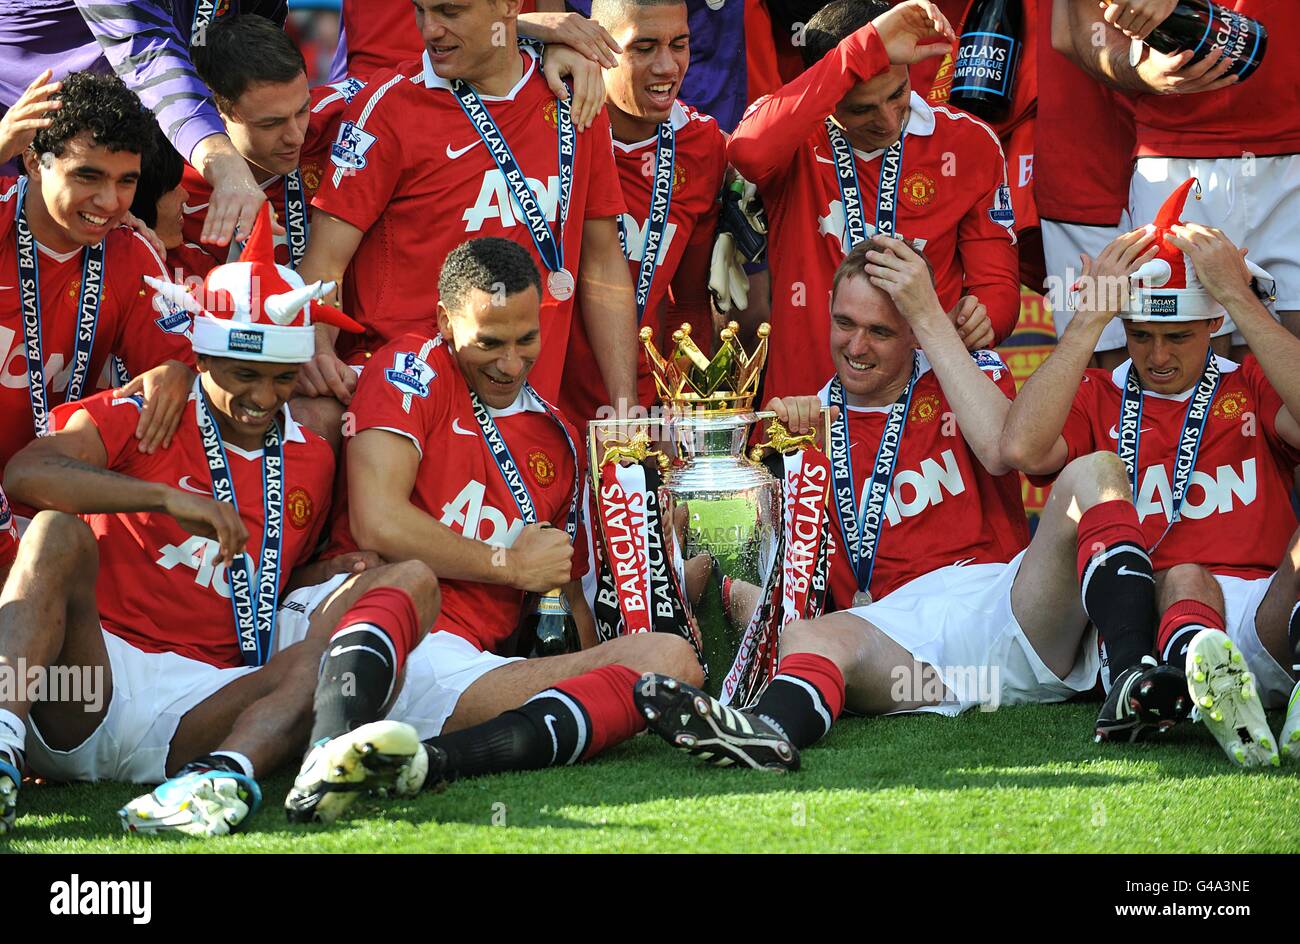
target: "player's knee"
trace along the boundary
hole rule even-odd
[[[1181,600],[1196,600],[1211,606],[1222,614],[1224,609],[1222,594],[1218,583],[1210,572],[1200,565],[1192,563],[1177,564],[1156,576],[1159,606],[1162,610],[1172,604]]]
[[[652,672],[670,676],[692,685],[699,686],[704,683],[703,672],[693,648],[683,637],[668,633],[645,633],[637,637],[643,640],[631,661],[623,660],[628,667],[642,674]]]
[[[440,610],[441,592],[437,577],[429,566],[419,560],[409,560],[389,565],[384,569],[392,585],[405,591],[411,598],[414,603],[422,632],[427,631],[435,622]]]
[[[93,579],[98,553],[96,539],[90,526],[76,515],[49,510],[39,512],[33,519],[20,544],[15,570],[27,566],[38,568],[43,581],[53,581],[74,576],[80,581],[85,578],[89,567],[89,576]]]
[[[1066,465],[1056,480],[1052,490],[1061,489],[1063,494],[1072,496],[1078,504],[1080,513],[1101,502],[1116,500],[1132,501],[1132,493],[1126,466],[1115,452],[1099,451],[1079,457]]]

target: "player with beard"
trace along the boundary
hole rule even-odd
[[[1080,456],[1062,471],[1031,542],[1028,537],[1017,477],[1002,455],[1002,427],[1016,400],[1008,368],[991,352],[968,353],[938,299],[924,260],[903,241],[876,237],[853,250],[837,272],[829,321],[836,375],[818,398],[789,398],[769,404],[797,430],[811,426],[824,406],[837,407],[828,444],[838,548],[830,576],[834,602],[845,610],[785,627],[776,675],[751,710],[735,711],[679,680],[653,676],[637,683],[635,698],[652,729],[671,744],[718,764],[785,770],[799,767],[799,751],[821,738],[845,707],[860,715],[920,711],[953,716],[972,707],[1061,701],[1094,687],[1100,660],[1089,618],[1108,636],[1124,631],[1135,601],[1151,598],[1150,568],[1124,551],[1139,532],[1121,462],[1112,452]],[[1128,564],[1118,572],[1104,567],[1090,579],[1089,593],[1106,595],[1104,607],[1079,592],[1078,569],[1094,557]],[[1160,691],[1143,691],[1143,697],[1187,691],[1178,673],[1165,673]],[[1127,508],[1127,528],[1117,520]]]
[[[597,65],[563,46],[547,46],[545,62],[531,45],[520,48],[516,41],[517,0],[471,0],[459,6],[419,0],[415,11],[425,42],[423,58],[374,76],[346,112],[331,152],[332,166],[314,201],[313,232],[303,266],[304,277],[343,281],[343,304],[368,330],[360,344],[337,352],[358,360],[408,331],[427,332],[437,298],[429,277],[454,247],[471,238],[498,234],[527,246],[545,273],[542,352],[533,380],[543,397],[557,398],[576,295],[598,365],[611,397],[630,403],[635,400],[636,332],[631,282],[618,241],[617,217],[625,210],[608,139],[608,119],[589,92],[603,89]],[[317,360],[304,373],[303,392],[317,396],[355,387],[356,374],[335,355],[333,339],[322,334]],[[574,100],[588,103],[574,111],[558,72],[574,73]]]
[[[383,784],[405,794],[453,778],[574,763],[634,734],[644,725],[631,700],[632,684],[642,671],[678,671],[697,681],[703,677],[689,642],[675,635],[650,632],[595,645],[594,626],[579,585],[586,557],[572,546],[578,534],[577,493],[582,466],[576,431],[527,381],[540,352],[541,279],[528,251],[501,237],[465,242],[448,256],[439,280],[438,335],[407,333],[379,351],[361,377],[352,407],[357,432],[346,444],[348,482],[346,514],[339,516],[327,555],[364,548],[388,560],[419,560],[439,575],[442,605],[434,630],[410,653],[404,680],[380,649],[352,644],[336,634],[317,689],[311,746],[286,804],[291,820],[334,820],[361,789]],[[577,653],[525,660],[506,654],[521,618],[525,593],[562,588],[587,648]],[[292,594],[284,605],[306,619],[333,587],[329,583]]]
[[[1059,346],[1027,382],[1007,419],[1005,451],[1011,464],[1045,483],[1074,457],[1101,448],[1123,456],[1140,527],[1127,559],[1146,558],[1154,572],[1154,593],[1118,636],[1103,631],[1113,686],[1097,729],[1132,730],[1131,694],[1159,671],[1185,672],[1202,719],[1232,760],[1244,767],[1278,763],[1278,753],[1261,706],[1279,706],[1294,686],[1290,668],[1296,645],[1297,556],[1300,544],[1291,497],[1291,474],[1300,458],[1300,372],[1300,342],[1275,321],[1254,292],[1255,283],[1271,281],[1218,230],[1178,221],[1193,179],[1188,179],[1165,202],[1153,225],[1115,239],[1095,262],[1086,257],[1077,313]],[[1130,359],[1111,371],[1085,369],[1095,342],[1116,315],[1123,319]],[[1239,364],[1213,354],[1209,340],[1227,314],[1239,326],[1254,354]],[[1112,605],[1091,581],[1113,563],[1100,560],[1081,576],[1088,608]],[[1289,748],[1300,724],[1294,698],[1282,740]],[[1129,273],[1146,284],[1132,295],[1104,289],[1125,284]],[[1128,520],[1134,512],[1117,505],[1114,510]],[[1092,521],[1105,527],[1100,510]]]
[[[951,27],[935,5],[917,0],[891,7],[880,0],[835,0],[808,21],[803,52],[809,69],[777,93],[755,102],[730,139],[728,157],[739,173],[758,186],[768,216],[772,330],[777,342],[768,361],[765,392],[775,396],[797,395],[819,387],[832,370],[823,317],[833,274],[849,248],[877,231],[921,241],[935,269],[940,300],[952,313],[970,350],[993,346],[1013,330],[1019,309],[1014,219],[1001,146],[991,129],[966,113],[929,105],[911,90],[907,65],[947,52],[953,40]],[[807,338],[808,344],[781,343],[791,337]]]
[[[292,271],[273,265],[269,211],[264,208],[241,261],[213,269],[197,298],[160,279],[153,285],[196,314],[193,343],[200,370],[171,446],[148,455],[135,450],[132,437],[141,403],[107,392],[61,408],[62,429],[25,447],[9,464],[4,482],[13,496],[41,509],[28,530],[0,601],[0,651],[6,664],[57,668],[89,679],[75,695],[18,690],[0,704],[0,830],[12,827],[25,753],[32,774],[60,780],[168,781],[121,812],[128,829],[221,833],[235,827],[258,801],[254,768],[271,769],[305,735],[312,689],[327,626],[312,646],[291,646],[275,630],[276,603],[294,568],[311,556],[328,512],[334,473],[334,456],[326,444],[295,422],[285,406],[299,365],[314,351],[313,321],[325,320],[351,331],[360,327],[316,302],[324,288],[304,285]],[[342,623],[372,623],[398,593],[390,587],[360,597]],[[312,568],[298,577],[319,581],[336,570],[355,571],[356,556]],[[414,589],[420,575],[406,569],[387,582]],[[428,619],[437,599],[423,602]],[[412,623],[416,607],[406,595]]]
[[[614,154],[628,211],[618,218],[620,238],[633,282],[639,327],[652,326],[656,338],[664,339],[682,322],[691,323],[696,338],[707,339],[712,336],[712,318],[707,287],[710,257],[718,212],[717,198],[726,171],[726,138],[712,118],[677,100],[690,58],[690,38],[685,0],[597,0],[592,9],[594,19],[623,47],[616,67],[606,72],[607,110],[614,140]],[[579,423],[596,417],[599,407],[611,401],[598,373],[587,368],[567,371],[559,402],[564,414]],[[566,364],[589,365],[593,357],[583,318],[577,318],[571,330]],[[638,356],[638,400],[646,408],[654,402],[655,389],[643,351]]]
[[[80,72],[50,85],[41,77],[0,121],[0,160],[22,153],[25,177],[0,179],[0,416],[0,475],[10,457],[34,437],[52,431],[52,406],[93,393],[111,355],[117,355],[136,378],[127,394],[144,392],[146,403],[137,428],[143,450],[151,451],[166,442],[178,422],[192,378],[188,315],[169,306],[140,281],[144,274],[166,279],[163,263],[143,237],[120,225],[131,204],[143,157],[154,148],[155,123],[138,98],[115,78]]]

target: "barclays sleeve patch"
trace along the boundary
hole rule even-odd
[[[351,103],[356,94],[365,88],[365,83],[358,79],[350,77],[340,82],[331,84],[331,87],[340,93],[346,103]]]
[[[1009,232],[1013,231],[1015,223],[1015,218],[1009,186],[1003,184],[998,187],[994,196],[993,206],[987,211],[990,220],[1003,227]]]
[[[358,170],[363,168],[368,164],[365,155],[377,140],[376,136],[360,128],[352,121],[346,120],[341,122],[336,140],[331,146],[330,159],[334,165],[341,168]]]
[[[155,319],[155,323],[163,332],[180,335],[185,335],[190,331],[192,324],[192,315],[182,308],[164,299],[159,295],[155,295],[153,304],[156,311],[160,313],[161,317]]]
[[[403,394],[425,398],[429,395],[429,385],[437,376],[437,372],[414,352],[398,352],[394,358],[394,364],[392,368],[385,370],[385,378]]]

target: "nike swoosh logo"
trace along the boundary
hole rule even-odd
[[[1155,582],[1152,575],[1141,572],[1134,571],[1128,568],[1127,565],[1123,565],[1115,572],[1120,576],[1133,576],[1142,577],[1151,581]]]
[[[389,661],[384,654],[370,647],[361,645],[355,645],[346,647],[335,646],[329,653],[330,658],[335,658],[345,653],[353,651],[367,651],[372,653],[378,657],[383,662],[385,666],[389,666]]]
[[[555,730],[554,723],[558,720],[556,716],[548,714],[544,716],[544,721],[552,740],[553,747],[552,764],[558,759],[558,738]]]
[[[817,162],[818,162],[835,166],[835,162],[834,160],[823,157],[819,151],[814,148],[814,156]]]
[[[206,496],[210,496],[210,490],[208,489],[195,487],[187,483],[190,479],[190,475],[184,475],[178,482],[179,487],[184,490],[194,493]]]
[[[466,153],[481,142],[481,138],[462,148],[453,149],[449,143],[446,146],[446,155],[448,159],[454,160]]]
[[[1118,431],[1116,426],[1112,425],[1108,431],[1108,435],[1114,440],[1118,440],[1119,436]],[[1138,432],[1143,433],[1152,431],[1152,428],[1141,428]]]
[[[0,290],[12,290],[16,288],[16,286],[0,285]]]
[[[475,436],[474,432],[465,429],[459,425],[459,418],[453,418],[452,431],[457,434],[467,436]]]

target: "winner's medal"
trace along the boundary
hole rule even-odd
[[[567,301],[573,296],[575,288],[575,281],[573,275],[565,268],[561,268],[549,273],[547,277],[547,290],[554,298],[560,301]]]
[[[854,594],[851,605],[855,608],[866,606],[872,604],[872,595],[867,591],[863,590],[859,590]]]

